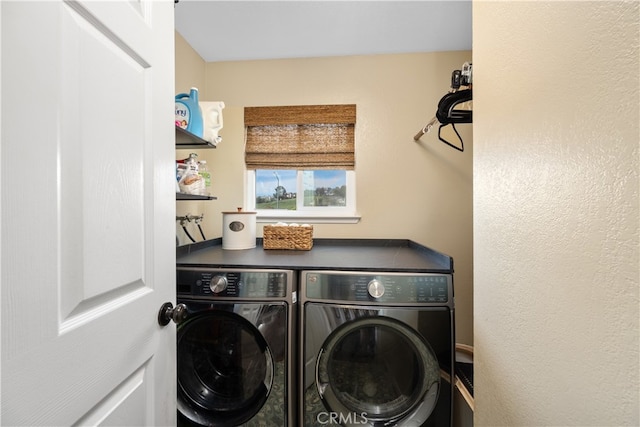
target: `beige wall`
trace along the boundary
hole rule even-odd
[[[175,34],[175,59],[176,63],[175,86],[175,90],[176,94],[181,93],[189,93],[190,87],[197,87],[199,90],[199,94],[202,98],[205,84],[205,62],[177,31]]]
[[[453,256],[455,265],[457,341],[472,344],[472,138],[471,125],[458,125],[465,144],[465,152],[461,153],[438,141],[436,132],[428,133],[417,144],[412,137],[434,116],[438,101],[449,89],[451,72],[471,59],[471,52],[457,52],[280,60],[209,63],[205,65],[205,87],[202,100],[225,101],[223,139],[216,150],[200,151],[212,166],[214,177],[214,192],[220,199],[202,206],[190,203],[178,208],[191,213],[206,213],[206,236],[217,237],[221,234],[221,211],[229,211],[243,205],[244,168],[243,161],[243,106],[345,103],[355,103],[357,107],[356,141],[357,207],[362,219],[358,224],[315,224],[313,236],[323,238],[408,238]],[[181,74],[182,64],[177,63],[176,75]]]
[[[639,203],[639,15],[638,2],[494,2],[474,1],[473,20],[474,108],[474,152],[475,424],[479,426],[640,426],[639,405]]]

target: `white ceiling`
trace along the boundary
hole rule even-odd
[[[322,1],[260,1],[180,0],[175,6],[175,28],[206,62],[380,54],[472,50],[472,0],[426,1],[348,1],[344,0]]]

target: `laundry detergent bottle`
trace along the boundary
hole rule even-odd
[[[192,87],[189,94],[182,93],[175,96],[175,125],[201,138],[203,137],[203,118],[201,109],[199,105],[198,92],[198,88]]]

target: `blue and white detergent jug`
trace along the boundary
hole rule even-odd
[[[198,88],[192,87],[189,94],[182,93],[175,96],[175,125],[188,131],[197,136],[202,138],[203,134],[203,120],[201,108],[200,109],[198,98]]]

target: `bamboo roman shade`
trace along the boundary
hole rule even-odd
[[[246,133],[245,162],[248,169],[354,169],[355,161],[355,151],[354,132],[356,117],[356,105],[319,105],[264,107],[245,107],[244,114]]]

